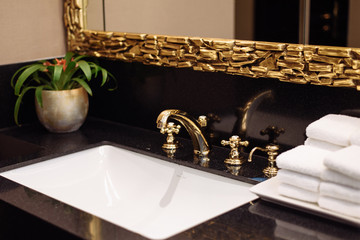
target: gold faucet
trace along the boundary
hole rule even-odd
[[[278,154],[279,146],[274,144],[267,144],[265,148],[257,147],[255,147],[250,151],[248,159],[248,162],[252,162],[252,157],[255,151],[258,150],[262,151],[267,153],[268,157],[268,166],[265,168],[263,170],[264,175],[269,178],[274,177],[277,175],[278,169],[276,165],[276,158]]]
[[[169,122],[165,127],[161,128],[160,132],[163,134],[167,134],[166,144],[165,142],[162,146],[163,149],[168,150],[174,150],[178,148],[178,144],[175,140],[174,134],[178,134],[180,130],[181,126],[180,125],[176,125],[172,122]]]
[[[223,140],[222,139],[221,144],[224,146],[229,145],[231,149],[229,156],[224,162],[227,164],[234,165],[241,165],[246,161],[240,154],[240,152],[238,148],[242,146],[246,147],[250,144],[249,143],[248,141],[241,141],[241,139],[239,136],[235,135],[229,138],[229,141]]]
[[[263,171],[266,177],[270,177],[268,178],[274,177],[277,175],[278,169],[276,165],[276,158],[278,154],[280,147],[278,144],[277,139],[279,135],[284,133],[286,131],[282,128],[279,128],[275,126],[269,126],[265,129],[260,131],[261,136],[262,135],[268,135],[269,137],[268,143],[265,148],[258,147],[254,147],[250,152],[248,158],[248,162],[252,162],[252,157],[255,151],[258,150],[262,151],[267,153],[268,157],[268,165]]]
[[[157,125],[157,128],[161,130],[167,127],[168,121],[170,119],[176,120],[185,127],[190,136],[193,143],[194,150],[194,154],[198,156],[207,156],[210,151],[210,147],[208,143],[201,130],[202,127],[206,126],[206,117],[202,116],[197,120],[192,117],[187,113],[180,110],[173,109],[169,109],[161,112],[158,117],[156,121]]]

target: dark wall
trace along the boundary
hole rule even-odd
[[[300,85],[282,82],[274,79],[254,79],[221,73],[198,72],[191,69],[183,69],[149,66],[138,63],[128,63],[101,59],[100,64],[114,74],[120,86],[114,91],[108,91],[106,87],[101,88],[96,80],[91,82],[94,94],[90,99],[90,110],[89,115],[157,131],[155,122],[158,114],[164,109],[175,108],[188,112],[195,116],[213,113],[220,117],[221,121],[212,125],[215,130],[215,137],[212,142],[219,145],[221,139],[229,138],[233,134],[244,136],[254,145],[262,145],[266,143],[267,138],[260,135],[259,131],[270,125],[275,125],[285,129],[285,133],[278,138],[280,144],[285,148],[301,144],[305,139],[305,128],[311,122],[328,113],[340,113],[360,110],[360,93],[354,89],[342,88],[334,88],[310,85]],[[0,115],[1,113],[0,128],[13,126],[13,107],[16,99],[10,86],[10,77],[22,64],[12,65],[0,66]],[[29,96],[21,108],[20,120],[24,123],[37,121],[33,105],[33,96]],[[251,99],[257,96],[248,110],[247,133],[242,132],[239,123],[242,118],[242,110]],[[182,136],[188,136],[184,132]]]
[[[285,129],[285,133],[279,137],[279,142],[286,147],[302,144],[305,139],[305,128],[311,122],[328,113],[344,113],[344,111],[360,109],[360,93],[354,89],[342,88],[334,88],[311,85],[303,85],[281,82],[275,79],[255,79],[221,73],[198,72],[191,69],[181,69],[149,66],[137,63],[128,63],[102,60],[102,64],[116,76],[119,82],[119,88],[114,92],[109,92],[104,88],[96,90],[91,100],[91,115],[150,129],[157,130],[155,122],[158,114],[164,109],[173,108],[180,109],[190,113],[195,116],[213,113],[220,117],[221,121],[213,125],[215,129],[216,137],[213,141],[219,146],[220,140],[230,137],[232,133],[244,136],[251,141],[253,145],[265,143],[268,138],[260,135],[259,131],[270,125],[274,125]],[[250,100],[259,95],[258,99],[252,103],[249,112],[246,134],[240,131],[239,121],[242,117],[242,110]]]

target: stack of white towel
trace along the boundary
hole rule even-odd
[[[280,183],[278,189],[279,194],[300,200],[315,203],[325,209],[349,216],[360,218],[360,118],[353,117],[342,115],[329,114],[309,125],[306,130],[307,139],[303,145],[294,148],[279,155],[277,159],[277,164],[280,169],[277,176]]]
[[[324,164],[326,168],[322,177],[322,181],[319,188],[320,196],[318,202],[319,206],[330,210],[350,216],[360,218],[360,146],[352,145],[351,146],[344,148],[326,156],[324,160]]]
[[[323,162],[323,160],[330,151],[310,146],[301,145],[281,154],[277,158],[277,164],[280,169],[278,172],[277,177],[280,182],[278,189],[279,193],[286,196],[298,199],[303,201],[316,203],[319,197],[319,188],[321,180],[321,175],[325,168]]]

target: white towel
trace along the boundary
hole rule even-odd
[[[294,148],[284,152],[279,155],[276,160],[278,168],[281,168],[294,171],[300,173],[301,173],[315,177],[320,177],[322,172],[325,168],[323,164],[323,158],[329,153],[333,152],[329,151],[309,146],[300,145]]]
[[[316,192],[319,190],[320,180],[321,182],[320,178],[314,177],[289,170],[285,169],[280,169],[277,174],[276,178],[281,182],[301,188],[311,191]]]
[[[319,190],[321,196],[329,196],[334,198],[343,200],[355,203],[360,204],[360,190],[349,187],[342,185],[337,184],[328,182],[321,182]]]
[[[354,145],[360,146],[360,130],[359,130],[355,132],[350,136],[350,142],[353,146]]]
[[[338,172],[326,168],[323,172],[321,176],[321,179],[325,181],[331,182],[347,186],[358,189],[360,189],[360,181],[350,177],[342,174]]]
[[[344,115],[329,114],[315,121],[308,125],[306,129],[306,133],[307,137],[332,143],[337,145],[344,146],[350,146],[350,137],[353,132],[360,129],[360,118],[352,117]]]
[[[325,157],[324,161],[324,165],[330,169],[341,173],[345,175],[355,179],[360,180],[360,146],[357,146],[353,145],[340,150],[339,150],[335,152],[332,152]]]
[[[304,145],[309,146],[320,148],[326,150],[332,151],[336,151],[341,149],[345,147],[338,145],[327,142],[324,141],[311,138],[307,138],[304,143]]]
[[[335,212],[349,216],[357,218],[360,218],[360,205],[358,204],[347,201],[341,200],[326,196],[320,196],[318,201],[318,205],[322,208]]]
[[[319,195],[319,193],[310,191],[300,188],[284,183],[280,183],[278,186],[278,193],[281,195],[299,200],[307,202],[311,202],[313,203],[317,202]]]

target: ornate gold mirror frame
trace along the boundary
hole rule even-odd
[[[282,81],[303,84],[312,84],[330,86],[355,88],[360,91],[360,48],[321,46],[267,42],[193,37],[187,37],[163,35],[139,34],[119,32],[110,32],[86,30],[86,10],[87,0],[65,0],[64,7],[64,16],[67,33],[67,50],[98,57],[102,57],[130,62],[136,61],[144,64],[168,67],[189,68],[200,71],[214,72],[218,71],[233,74],[256,78],[262,77],[267,78],[276,78]]]

